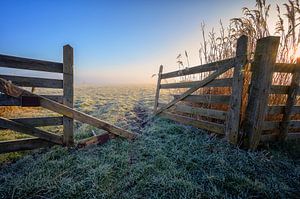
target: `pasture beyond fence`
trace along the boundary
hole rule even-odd
[[[21,109],[24,107],[41,107],[62,115],[58,117],[20,118],[15,119],[0,117],[0,129],[9,129],[21,133],[33,136],[32,138],[4,141],[0,141],[0,153],[12,152],[39,148],[51,146],[57,144],[59,145],[74,146],[74,120],[88,124],[108,132],[78,141],[77,146],[83,146],[96,143],[103,143],[110,139],[112,134],[130,139],[134,138],[135,134],[122,129],[106,122],[73,109],[74,88],[73,79],[73,48],[69,45],[63,46],[63,63],[38,60],[24,58],[4,55],[0,55],[0,67],[57,73],[63,74],[63,79],[49,79],[44,76],[39,78],[9,75],[0,75],[0,106],[17,106]],[[63,89],[63,95],[38,95],[21,87]],[[63,125],[63,135],[47,132],[36,127],[53,126],[58,125]]]
[[[241,36],[237,41],[236,56],[228,59],[211,63],[166,73],[163,73],[163,66],[160,66],[158,78],[154,109],[154,114],[162,116],[178,122],[206,130],[213,133],[225,136],[230,143],[237,145],[242,145],[253,150],[258,146],[260,142],[292,139],[300,137],[300,123],[299,118],[300,110],[296,100],[299,93],[300,69],[300,61],[295,64],[276,63],[276,58],[279,45],[279,37],[269,37],[258,39],[253,62],[249,63],[248,42],[247,36]],[[174,99],[168,103],[163,103],[159,102],[160,89],[175,89],[182,93],[179,95],[174,95]],[[290,84],[275,84],[273,80],[275,74],[279,74],[286,75],[290,75]],[[284,99],[281,104],[270,104],[270,98],[274,97]],[[171,83],[161,83],[172,78],[182,78],[179,82]],[[200,73],[201,79],[197,80],[186,78]],[[246,102],[242,103],[243,96],[246,96]]]

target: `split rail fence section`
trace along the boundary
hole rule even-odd
[[[22,87],[47,88],[58,89],[63,89],[63,95],[44,95],[43,97],[65,105],[73,109],[73,48],[69,45],[63,46],[63,63],[54,62],[30,59],[4,55],[0,55],[0,67],[38,71],[63,74],[63,79],[35,78],[31,77],[8,75],[0,75],[0,78],[12,82],[14,85]],[[70,146],[74,144],[73,133],[73,119],[65,116],[59,117],[49,117],[9,119],[1,117],[0,120],[0,125],[1,129],[9,129],[34,136],[35,138],[21,139],[10,141],[4,141],[0,142],[0,153],[13,152],[13,151],[28,150],[50,146],[56,144],[66,145]],[[27,96],[13,97],[0,92],[0,106],[11,106],[34,107],[40,106],[39,98],[32,96]],[[46,132],[35,127],[52,126],[56,126],[58,125],[63,125],[63,136]]]
[[[248,63],[247,58],[248,38],[242,35],[237,41],[236,56],[232,58],[207,64],[167,73],[163,73],[162,65],[159,70],[154,109],[154,114],[163,116],[175,121],[207,130],[214,133],[224,135],[230,143],[237,144],[242,144],[249,148],[255,149],[260,141],[273,140],[283,140],[289,137],[293,138],[299,137],[300,133],[292,133],[288,130],[300,128],[300,121],[292,120],[295,115],[300,114],[300,108],[296,105],[300,77],[300,64],[284,64],[276,63],[276,59],[279,43],[279,37],[268,37],[260,39],[257,44],[253,63],[251,65],[251,70],[252,74],[247,103],[245,106],[245,112],[242,114],[242,102],[243,90],[246,89],[244,82],[245,67]],[[159,103],[160,89],[185,89],[181,95],[174,95],[174,99],[170,102],[166,104]],[[292,77],[291,85],[272,85],[273,74],[278,72],[283,73],[290,73]],[[185,77],[196,74],[207,74],[199,81],[182,81],[178,83],[168,83],[162,84],[162,81],[171,78]],[[285,104],[269,105],[268,98],[272,94],[281,95],[286,95],[287,100]],[[276,121],[268,121],[268,114],[278,115]],[[226,95],[213,91],[215,90],[226,90]],[[226,71],[231,77],[226,76]]]

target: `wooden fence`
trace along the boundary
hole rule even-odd
[[[181,123],[207,130],[213,133],[224,135],[230,143],[237,144],[242,144],[251,149],[255,149],[260,141],[284,139],[288,137],[299,137],[298,133],[288,133],[289,128],[296,129],[300,127],[300,121],[295,120],[291,120],[291,115],[299,114],[300,109],[296,104],[299,82],[299,64],[281,64],[275,63],[279,42],[279,37],[270,37],[264,38],[258,41],[253,64],[250,67],[252,72],[251,81],[247,103],[245,106],[245,112],[242,112],[242,99],[243,91],[249,87],[244,84],[245,74],[245,66],[248,64],[247,59],[247,44],[248,38],[242,35],[237,41],[236,56],[232,58],[216,62],[167,73],[163,73],[163,67],[160,66],[158,78],[154,109],[154,113]],[[166,104],[159,103],[160,89],[182,89],[187,88],[181,95],[174,95],[174,100]],[[272,77],[275,72],[291,73],[292,77],[292,81],[291,85],[272,85]],[[177,83],[170,83],[162,84],[162,81],[171,78],[176,78],[189,75],[199,74],[200,73],[209,73],[205,78],[199,81],[181,81]],[[268,94],[273,94],[288,95],[287,99],[285,104],[268,106]],[[217,88],[220,90],[226,90],[227,95],[215,95],[211,88]],[[280,120],[272,121],[266,121],[268,114],[277,114]],[[233,67],[230,78],[220,78],[220,76]],[[205,90],[199,93],[199,89]]]
[[[65,105],[71,108],[73,107],[73,48],[69,45],[63,46],[63,63],[54,62],[17,57],[4,55],[0,55],[0,67],[47,72],[63,74],[63,79],[49,79],[45,77],[41,78],[37,78],[11,75],[0,75],[0,78],[13,82],[15,86],[25,87],[44,88],[63,89],[63,95],[43,95],[47,98]],[[47,141],[40,138],[34,138],[0,142],[0,152],[2,153],[16,151],[33,149],[56,144],[64,144],[70,146],[74,144],[73,133],[73,119],[65,116],[60,117],[43,117],[10,119],[0,118],[0,126],[4,129],[11,129],[20,132],[32,135],[32,131],[31,127],[38,127],[63,125],[63,136],[52,134],[36,129],[33,131],[40,131],[41,134],[51,137],[51,139]],[[40,106],[39,102],[36,97],[27,96],[23,96],[20,98],[15,98],[0,92],[0,106],[12,106],[33,107]],[[56,142],[50,142],[50,140],[56,140]],[[41,137],[38,133],[35,136]]]
[[[55,144],[70,146],[74,146],[73,119],[107,131],[107,133],[96,135],[86,139],[78,141],[77,146],[81,147],[91,144],[99,144],[105,142],[115,135],[131,139],[135,138],[136,134],[125,130],[106,122],[86,114],[77,110],[73,109],[73,94],[74,90],[73,81],[73,50],[71,46],[67,45],[63,49],[63,63],[59,63],[8,56],[4,55],[0,55],[0,67],[22,69],[58,73],[63,73],[63,79],[53,79],[26,77],[7,75],[0,75],[0,106],[41,107],[62,115],[62,117],[25,118],[12,119],[0,117],[0,128],[5,129],[9,129],[36,137],[34,138],[0,142],[0,153],[19,151],[51,146]],[[63,95],[38,95],[21,87],[31,87],[48,88],[63,89]],[[63,136],[47,132],[35,127],[52,126],[63,125]]]

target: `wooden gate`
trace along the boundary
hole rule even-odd
[[[198,127],[214,133],[225,135],[230,143],[243,145],[247,148],[253,149],[257,148],[258,144],[263,141],[283,141],[287,139],[300,138],[300,117],[299,98],[300,92],[299,88],[300,78],[300,60],[299,57],[296,64],[276,63],[277,54],[280,38],[271,36],[258,40],[257,43],[253,63],[247,62],[247,37],[243,36],[237,40],[236,57],[225,60],[168,73],[162,73],[163,67],[160,67],[155,101],[154,112],[163,116],[182,123]],[[184,76],[199,73],[208,72],[214,71],[204,79],[200,81],[181,82],[177,83],[161,84],[162,80],[170,78]],[[175,99],[168,103],[162,105],[158,102],[161,89],[174,89],[186,88],[190,88],[179,96],[175,95]],[[205,88],[207,87],[220,87],[224,90],[225,87],[231,87],[231,95],[191,95],[200,88]],[[249,63],[251,76],[246,76],[250,81],[250,85],[243,84],[245,65]],[[276,82],[275,75],[287,75],[290,81],[286,82]],[[232,78],[217,78],[222,74],[233,67]],[[241,103],[243,90],[249,95],[246,99],[245,108],[241,108]],[[228,108],[223,110],[216,110],[214,104],[228,105]],[[207,108],[194,107],[195,103],[208,104]],[[272,102],[272,98],[280,99],[277,104]],[[177,113],[183,113],[188,114],[183,116]],[[186,102],[192,102],[192,104],[186,104]],[[205,119],[199,120],[199,116]]]
[[[38,106],[62,115],[62,117],[27,118],[11,119],[0,117],[0,128],[7,129],[37,137],[34,138],[0,142],[0,153],[13,152],[13,151],[28,150],[44,147],[51,146],[55,144],[70,146],[74,146],[73,129],[73,120],[89,124],[97,128],[103,129],[108,132],[103,134],[94,136],[78,142],[78,146],[83,146],[95,143],[104,143],[110,138],[112,134],[130,139],[136,138],[136,134],[129,132],[118,127],[81,112],[73,109],[73,50],[71,46],[67,45],[63,47],[63,63],[59,63],[8,56],[4,55],[0,55],[0,66],[4,67],[58,73],[63,73],[63,79],[54,79],[38,78],[4,75],[0,75],[0,106],[12,106],[33,107]],[[48,88],[63,89],[63,96],[53,95],[47,95],[45,96],[36,94],[21,87],[31,87]],[[35,127],[51,126],[55,125],[63,125],[63,136],[47,132]]]
[[[276,63],[277,54],[280,41],[280,37],[268,37],[258,40],[254,57],[254,61],[251,65],[251,70],[252,74],[247,107],[245,113],[245,117],[242,123],[241,131],[244,136],[244,145],[248,148],[255,149],[261,141],[283,141],[287,139],[291,139],[300,138],[300,120],[299,116],[300,112],[299,103],[297,105],[297,97],[299,100],[300,66],[300,60],[298,59],[295,64],[280,63]],[[277,82],[276,80],[278,75],[289,77],[287,82]]]
[[[156,115],[160,114],[163,116],[182,123],[190,125],[213,132],[214,133],[225,135],[230,142],[236,144],[238,139],[239,126],[240,122],[240,112],[242,96],[243,82],[243,74],[242,70],[247,62],[247,49],[248,39],[246,36],[242,36],[237,40],[236,57],[216,62],[167,73],[162,73],[163,68],[160,66],[156,95],[155,99],[154,114]],[[187,89],[183,94],[174,96],[175,98],[171,102],[162,105],[158,102],[159,98],[160,89],[181,89],[186,87]],[[186,81],[177,83],[161,84],[161,81],[166,79],[190,75],[198,74],[203,73],[208,74],[205,78],[200,81]],[[205,94],[191,95],[201,88],[214,88],[217,87],[228,87],[231,91],[231,95],[209,95]],[[188,102],[207,104],[222,104],[228,107],[226,110],[220,110],[214,109],[209,106],[206,108],[202,108],[191,106]],[[221,75],[233,68],[233,76],[229,78],[220,78]],[[180,112],[188,115],[180,115],[169,112],[169,110],[173,107],[176,113]],[[189,115],[193,114],[201,117],[201,119],[196,119]]]
[[[0,67],[20,69],[35,71],[49,72],[53,73],[62,74],[63,79],[50,79],[45,77],[41,78],[37,78],[11,75],[0,75],[0,78],[10,81],[16,86],[25,87],[61,89],[63,90],[63,95],[44,95],[44,97],[65,105],[71,108],[73,107],[73,48],[69,45],[63,46],[63,63],[31,59],[4,55],[0,55]],[[39,148],[56,144],[64,144],[70,146],[74,144],[73,133],[73,119],[65,116],[59,117],[43,117],[10,119],[4,118],[0,118],[0,126],[4,129],[9,129],[34,136],[39,138],[33,138],[10,141],[0,142],[0,151],[1,153]],[[24,96],[17,98],[9,96],[3,93],[0,93],[0,106],[11,106],[34,107],[40,106],[39,102],[36,97]],[[61,136],[43,131],[34,127],[53,126],[57,125],[63,125],[63,136]]]

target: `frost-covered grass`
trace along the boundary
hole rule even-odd
[[[253,197],[264,198],[295,198],[300,197],[300,152],[299,141],[282,145],[276,145],[254,152],[249,152],[232,147],[222,139],[213,137],[197,129],[177,124],[171,121],[160,118],[156,118],[143,127],[143,122],[150,113],[151,100],[150,94],[141,94],[141,90],[132,93],[133,99],[126,98],[124,88],[124,95],[118,90],[120,96],[111,106],[106,103],[100,104],[102,92],[95,89],[91,95],[98,96],[93,98],[95,102],[83,107],[91,110],[93,115],[112,122],[141,134],[135,141],[129,141],[119,138],[112,140],[102,146],[92,146],[82,149],[69,149],[56,146],[50,149],[39,150],[26,155],[14,162],[2,165],[0,169],[0,198],[249,198]],[[79,139],[90,135],[93,128],[85,125],[77,124],[75,135]],[[77,101],[78,110],[81,104]],[[106,102],[111,102],[113,98],[111,98]],[[99,103],[99,107],[94,105]],[[84,101],[84,95],[81,100]]]
[[[115,139],[101,146],[92,146],[88,148],[78,150],[55,147],[48,151],[43,151],[26,156],[13,164],[2,167],[0,174],[0,198],[43,198],[150,198],[235,198],[239,197],[244,198],[254,197],[271,198],[288,198],[295,197],[299,194],[300,178],[299,157],[290,157],[277,151],[270,152],[262,151],[253,153],[236,149],[228,145],[224,140],[212,137],[193,128],[185,127],[163,119],[157,119],[146,127],[142,135],[136,140],[132,142],[121,139]]]

